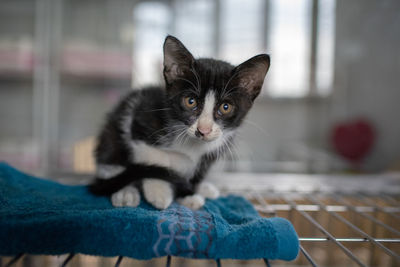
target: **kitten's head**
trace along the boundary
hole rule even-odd
[[[207,142],[218,142],[231,135],[240,124],[252,105],[254,100],[259,94],[270,65],[270,57],[265,54],[258,55],[235,67],[223,61],[211,59],[195,59],[180,41],[174,37],[168,35],[164,44],[164,76],[166,84],[168,103],[171,109],[171,116],[173,120],[186,126],[186,134],[195,139]]]

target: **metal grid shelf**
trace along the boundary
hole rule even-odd
[[[253,202],[260,213],[266,216],[277,216],[286,217],[292,221],[300,237],[302,255],[296,260],[295,264],[303,265],[307,263],[312,266],[398,266],[400,262],[400,204],[398,196],[394,196],[382,194],[368,195],[361,193],[348,194],[319,192],[303,193],[293,191],[285,193],[267,192],[263,194],[259,192],[252,193],[249,197]]]
[[[196,260],[177,258],[157,259],[150,261],[137,261],[121,257],[115,258],[102,258],[94,260],[87,256],[70,254],[59,257],[57,261],[52,260],[48,266],[106,266],[241,266],[392,266],[400,266],[400,195],[394,194],[356,192],[349,194],[338,192],[304,192],[292,191],[286,192],[270,190],[225,190],[223,194],[234,193],[240,193],[249,199],[261,215],[265,217],[279,216],[289,219],[295,227],[299,235],[301,244],[301,252],[295,261],[287,262],[276,260],[241,261],[223,260],[218,261]],[[6,266],[16,265],[23,266],[46,266],[42,264],[38,265],[34,264],[32,260],[21,260],[22,254],[8,260]],[[87,265],[88,258],[93,264],[91,265]],[[23,258],[40,258],[29,256]]]

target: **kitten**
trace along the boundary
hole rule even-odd
[[[165,209],[176,199],[182,204],[193,209],[197,209],[204,205],[205,198],[216,198],[220,193],[212,184],[201,182],[213,162],[227,150],[232,143],[237,129],[260,92],[266,74],[270,64],[269,56],[265,54],[256,56],[235,67],[223,61],[205,58],[195,59],[192,55],[178,39],[172,36],[167,36],[164,43],[164,70],[165,88],[154,87],[133,91],[124,98],[108,116],[104,127],[99,136],[95,155],[97,167],[96,181],[89,188],[96,195],[110,195],[113,206],[137,206],[140,202],[140,190],[146,201],[159,209]]]

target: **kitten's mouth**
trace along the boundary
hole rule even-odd
[[[194,134],[196,138],[196,139],[206,142],[211,142],[216,140],[219,136],[217,135],[205,135],[200,132],[201,131],[196,130]]]

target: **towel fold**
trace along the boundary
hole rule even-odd
[[[174,202],[167,210],[158,211],[144,201],[136,208],[127,207],[114,209],[108,198],[95,196],[89,193],[86,186],[69,186],[27,175],[4,163],[0,163],[0,255],[15,255],[21,253],[52,255],[70,253],[79,253],[102,256],[124,256],[140,259],[147,259],[169,255],[196,258],[225,259],[257,259],[261,258],[291,260],[295,259],[299,250],[299,243],[297,235],[291,223],[284,218],[262,218],[248,201],[238,196],[221,197],[215,200],[208,200],[203,208],[197,211],[193,211]]]

